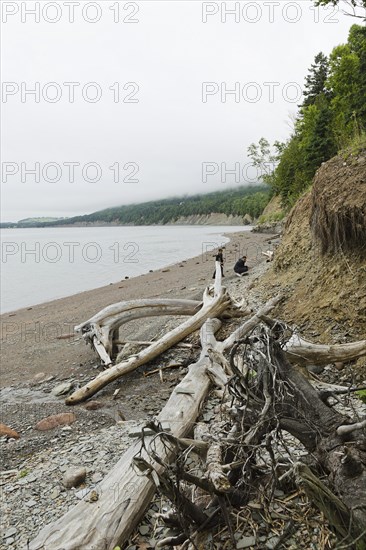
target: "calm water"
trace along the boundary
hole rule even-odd
[[[132,277],[160,268],[211,250],[228,241],[222,233],[249,231],[251,227],[177,226],[143,226],[139,227],[109,227],[26,229],[5,229],[1,231],[1,311],[5,312],[59,298],[122,280],[125,276]]]

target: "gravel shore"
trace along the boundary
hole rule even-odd
[[[2,316],[2,324],[10,323],[3,338],[3,363],[0,422],[16,431],[14,437],[0,436],[1,469],[0,474],[2,520],[0,538],[0,548],[26,548],[43,526],[57,519],[82,499],[91,499],[100,482],[131,444],[138,429],[161,410],[176,385],[186,374],[188,365],[196,360],[199,349],[176,348],[168,351],[147,366],[142,367],[108,386],[87,403],[71,408],[64,405],[65,395],[96,376],[100,368],[96,356],[80,337],[60,338],[71,334],[74,326],[109,304],[122,300],[146,297],[181,297],[200,300],[205,287],[212,282],[214,259],[211,252],[207,258],[200,256],[140,277]],[[237,527],[235,534],[236,548],[269,548],[307,549],[332,548],[334,540],[322,517],[299,491],[289,496],[277,490],[265,514],[258,501],[238,512]],[[224,283],[233,299],[238,300],[245,298],[254,310],[266,300],[258,282],[269,266],[261,252],[268,249],[268,235],[241,233],[233,235],[225,250],[226,262]],[[157,496],[125,548],[131,550],[155,548],[157,541],[169,535],[170,531],[154,515],[168,506]],[[136,321],[124,326],[122,339],[148,340],[157,338],[179,323],[179,318],[161,318]],[[361,416],[366,413],[362,402],[353,397],[347,397],[347,401],[339,405],[340,411],[351,416]],[[328,382],[347,383],[353,373],[347,368],[340,374],[333,366],[327,366],[322,376]],[[211,422],[220,403],[213,390],[199,418],[204,422]],[[228,531],[222,530],[210,538],[210,549],[233,548]],[[232,271],[236,258],[248,252],[249,276],[237,278]],[[287,521],[298,530],[281,546],[279,535]],[[293,456],[301,457],[304,449],[290,436],[286,443]],[[149,371],[174,362],[176,367],[164,371],[162,381],[157,373],[149,375]],[[83,473],[82,479],[70,488],[67,479],[81,469]],[[52,429],[44,429],[45,419],[49,422],[58,424]],[[74,421],[64,424],[63,418],[71,413]],[[187,339],[194,344],[199,340],[196,334]],[[319,546],[324,537],[328,540],[329,546]],[[219,338],[224,336],[226,327],[224,322]]]
[[[173,359],[181,363],[181,367],[165,371],[163,384],[158,375],[144,376],[155,364],[141,368],[109,386],[97,395],[92,405],[83,405],[71,408],[76,420],[70,425],[60,424],[57,428],[41,431],[35,427],[45,418],[69,414],[71,409],[64,405],[64,393],[56,395],[62,385],[65,393],[96,376],[99,368],[98,360],[92,351],[79,336],[71,336],[74,326],[108,305],[117,301],[150,297],[181,297],[201,300],[204,288],[213,281],[214,259],[211,252],[141,276],[80,294],[2,315],[2,348],[1,399],[0,422],[15,431],[20,438],[0,437],[1,459],[0,483],[2,490],[1,506],[2,513],[1,548],[26,548],[27,540],[33,538],[42,526],[58,517],[85,495],[111,468],[131,442],[129,431],[160,411],[173,388],[184,375],[187,367],[196,357],[198,350],[183,350],[168,351],[156,361],[156,365],[167,365]],[[269,236],[245,232],[231,235],[225,251],[225,284],[234,298],[242,298],[245,291],[267,267],[262,251],[267,249]],[[123,339],[148,340],[158,337],[181,321],[177,319],[163,318],[136,321],[124,326]],[[66,489],[62,479],[68,468],[86,467],[86,478],[81,488]],[[235,276],[232,269],[237,257],[247,253],[250,276],[240,279]]]

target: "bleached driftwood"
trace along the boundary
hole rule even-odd
[[[154,343],[153,341],[148,341],[128,340],[116,340],[114,343],[117,345],[122,345],[131,344],[135,345],[148,346]],[[192,344],[181,342],[180,342],[175,345],[179,348],[192,349],[199,346],[197,346]]]
[[[122,545],[141,518],[155,491],[155,486],[147,477],[137,475],[131,461],[141,448],[141,440],[130,447],[102,482],[97,486],[98,500],[92,503],[85,499],[70,510],[58,521],[45,527],[30,545],[30,550],[69,550],[112,549],[118,545]],[[188,433],[197,417],[203,401],[211,383],[204,369],[210,363],[206,353],[207,346],[214,345],[214,332],[221,326],[217,318],[207,321],[201,332],[203,346],[201,357],[197,363],[191,365],[188,373],[179,385],[177,385],[167,403],[157,418],[166,431],[177,437],[182,437]],[[168,462],[170,457],[167,447],[157,440],[156,445],[156,452]],[[145,438],[145,445],[152,441],[152,435]],[[149,459],[144,451],[142,456]]]
[[[218,295],[213,298],[210,294],[208,289],[206,289],[204,295],[203,307],[193,316],[174,329],[170,331],[161,338],[136,355],[111,367],[107,370],[101,373],[94,379],[81,388],[77,390],[70,396],[65,401],[67,405],[74,405],[87,399],[108,384],[125,374],[134,370],[140,366],[150,361],[196,330],[200,328],[208,318],[214,318],[219,316],[229,305],[231,301],[225,289],[221,289]]]
[[[323,365],[335,362],[347,362],[352,361],[366,355],[366,340],[357,341],[352,343],[327,345],[317,344],[312,343],[305,340],[296,335],[292,337],[286,345],[284,349],[289,360],[296,363],[302,364]]]
[[[251,332],[261,321],[261,317],[265,316],[282,300],[283,296],[280,294],[270,300],[254,315],[237,328],[231,335],[222,342],[219,342],[215,350],[221,353],[230,348],[234,345],[234,343],[243,338]]]
[[[291,336],[283,347],[283,349],[286,353],[287,359],[291,362],[306,366],[309,365],[324,365],[335,362],[350,362],[366,355],[366,340],[359,341],[343,344],[316,344],[308,341],[302,338],[297,334],[293,333],[293,329],[283,321],[272,319],[262,312],[258,312],[258,317],[272,329],[277,328],[280,334],[287,330]]]
[[[88,320],[76,326],[74,330],[82,333],[83,337],[96,351],[105,365],[109,365],[113,362],[111,358],[115,337],[120,326],[132,320],[142,318],[154,316],[173,315],[194,315],[200,307],[201,303],[193,300],[177,299],[141,299],[139,300],[125,301],[110,305],[99,312]]]
[[[263,254],[266,258],[267,256],[267,261],[271,262],[272,260],[273,262],[274,255],[274,251],[270,250],[265,251],[267,252],[262,252],[262,256]]]
[[[141,449],[140,440],[128,450],[96,489],[98,499],[92,502],[87,497],[57,521],[45,527],[31,543],[30,550],[86,550],[92,548],[109,550],[124,543],[140,520],[155,491],[155,487],[150,478],[136,474],[131,461]],[[182,438],[191,431],[210,386],[210,378],[208,374],[212,362],[208,351],[216,348],[218,344],[214,335],[221,323],[216,319],[207,319],[201,330],[202,353],[197,363],[191,365],[188,373],[182,381],[174,390],[169,400],[157,418],[165,430],[178,438]],[[217,288],[213,299],[206,290],[203,309],[195,315],[196,319],[190,319],[178,328],[178,333],[181,337],[183,332],[193,330],[203,323],[203,319],[220,313],[228,306],[229,300],[224,290]],[[168,463],[174,453],[157,438],[153,450]],[[239,333],[242,338],[260,321],[256,315]],[[166,349],[176,340],[176,334],[170,332],[161,345]],[[144,439],[147,446],[152,439],[152,435]],[[272,307],[266,307],[264,311],[269,312]],[[143,450],[141,456],[148,458]]]

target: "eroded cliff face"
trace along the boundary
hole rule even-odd
[[[366,338],[366,150],[361,150],[356,154],[340,155],[323,164],[316,174],[312,188],[300,199],[289,215],[284,230],[282,241],[276,253],[273,265],[261,283],[269,296],[282,288],[287,299],[276,314],[300,327],[304,333],[320,342],[347,341],[354,339]]]
[[[213,213],[205,215],[192,215],[178,218],[175,222],[169,222],[175,225],[239,225],[250,225],[253,220],[249,215],[244,216],[244,218],[240,216],[228,216],[222,213]]]

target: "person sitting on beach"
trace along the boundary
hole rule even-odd
[[[214,255],[215,259],[215,262],[220,262],[221,270],[222,277],[224,277],[223,269],[224,263],[223,252],[223,248],[219,248],[218,251],[218,253]],[[213,274],[213,278],[215,278],[216,272],[216,268]]]
[[[247,257],[245,256],[241,257],[243,258],[239,258],[234,267],[234,271],[237,275],[238,276],[242,276],[248,273],[248,267],[246,264]]]

